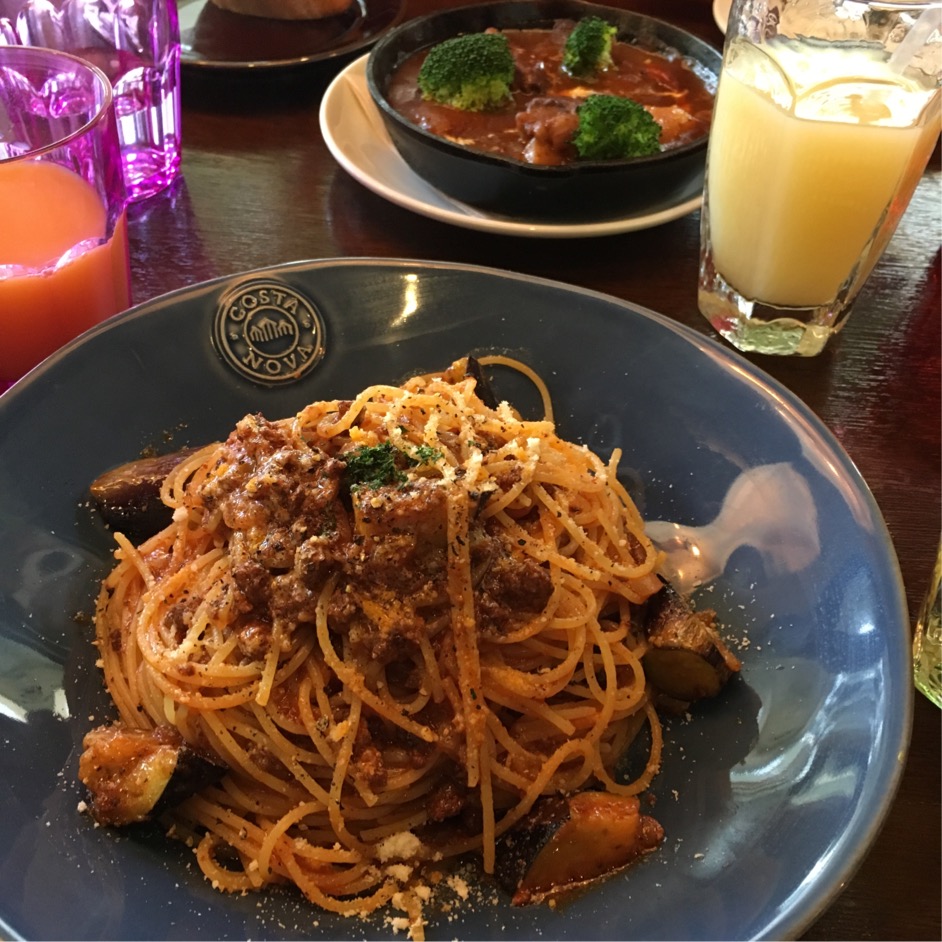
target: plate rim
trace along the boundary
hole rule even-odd
[[[681,200],[662,210],[595,222],[552,223],[498,216],[464,206],[433,187],[411,169],[395,148],[372,102],[349,93],[348,82],[358,80],[362,71],[364,84],[368,53],[347,64],[332,80],[326,89],[319,108],[319,124],[325,143],[337,163],[353,178],[376,194],[400,207],[431,219],[469,229],[498,234],[542,238],[585,238],[634,232],[672,222],[698,210],[702,204],[703,170],[698,173],[699,186],[696,195]],[[334,110],[350,107],[358,123],[370,121],[364,110],[368,107],[374,110],[376,122],[369,125],[370,134],[389,151],[385,159],[415,185],[416,196],[384,181],[357,160],[356,156],[334,132],[331,115]],[[431,195],[447,205],[441,206],[429,201]]]
[[[729,15],[731,10],[732,0],[713,0],[712,7],[712,13],[715,24],[720,31],[725,34],[727,28]]]
[[[841,474],[853,484],[875,524],[880,556],[886,558],[897,605],[887,619],[893,625],[898,615],[902,628],[909,627],[905,591],[893,542],[879,506],[864,477],[831,429],[793,392],[761,368],[718,341],[645,306],[596,290],[545,277],[489,266],[443,261],[390,257],[353,256],[312,258],[265,266],[216,277],[169,291],[139,304],[83,333],[37,366],[0,397],[0,426],[9,408],[15,408],[18,399],[58,363],[91,338],[163,309],[257,277],[313,272],[330,268],[381,268],[400,271],[405,269],[472,273],[520,283],[527,283],[591,297],[651,321],[675,334],[724,367],[748,375],[750,384],[761,388],[763,397],[770,396],[839,459]],[[839,838],[819,860],[822,873],[832,877],[798,913],[794,908],[766,920],[766,938],[799,936],[834,902],[867,856],[894,803],[906,764],[912,728],[914,697],[910,684],[907,697],[898,703],[899,709],[892,731],[897,733],[887,745],[895,747],[896,762],[880,766],[876,781],[871,779],[871,801],[878,802],[862,820],[859,802]],[[0,929],[16,939],[25,938],[0,914]],[[548,312],[550,316],[566,316],[555,308]],[[843,846],[854,837],[850,855]],[[889,747],[882,752],[889,758]]]
[[[348,42],[341,42],[350,29],[341,34],[337,45],[311,54],[282,59],[236,60],[202,59],[187,53],[189,48],[181,42],[180,61],[181,69],[190,71],[194,74],[229,73],[249,74],[254,73],[270,73],[317,66],[360,52],[376,43],[379,39],[403,21],[405,13],[405,0],[390,0],[394,6],[391,17],[373,34]],[[213,0],[179,0],[179,11],[197,6],[201,9]],[[370,0],[352,0],[361,9],[360,17],[350,28],[368,15]]]

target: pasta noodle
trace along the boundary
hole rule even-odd
[[[241,892],[276,883],[294,884],[316,905],[336,913],[368,913],[391,902],[406,914],[415,937],[421,937],[420,865],[474,851],[493,872],[496,842],[544,796],[600,785],[614,794],[636,795],[648,786],[658,767],[661,733],[641,664],[646,642],[631,626],[632,610],[659,589],[657,552],[645,535],[640,515],[615,475],[619,454],[606,463],[586,448],[556,435],[546,388],[540,384],[548,418],[525,421],[505,402],[489,408],[461,360],[443,373],[412,378],[401,386],[372,385],[351,401],[317,402],[278,422],[247,416],[225,443],[205,447],[177,466],[163,484],[162,499],[173,511],[173,523],[137,547],[118,534],[115,567],[102,586],[95,623],[105,681],[125,727],[146,730],[169,724],[194,748],[226,766],[228,774],[172,810],[174,833],[193,842],[201,871],[222,891]],[[654,741],[646,767],[636,780],[622,784],[613,770],[620,755],[645,723]],[[390,459],[391,480],[349,483],[353,456]]]

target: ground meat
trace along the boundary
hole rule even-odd
[[[317,592],[329,567],[347,550],[331,537],[351,531],[339,496],[344,463],[294,435],[289,426],[271,423],[259,416],[248,416],[239,423],[220,452],[216,475],[200,488],[199,497],[207,508],[218,509],[231,532],[229,543],[232,576],[245,601],[247,610],[254,613],[257,619],[272,624],[279,620],[291,624],[312,619]]]
[[[358,652],[399,672],[403,691],[415,689],[414,665],[419,643],[450,626],[451,602],[448,591],[448,524],[449,484],[437,478],[420,477],[383,486],[346,488],[343,450],[335,456],[300,436],[292,423],[270,423],[258,415],[243,418],[218,454],[215,474],[198,491],[206,507],[220,513],[228,528],[231,575],[238,593],[235,603],[239,651],[246,660],[264,659],[276,633],[284,639],[301,624],[315,622],[320,596],[328,578],[337,577],[337,585],[328,603],[328,624]],[[470,494],[472,575],[478,617],[484,632],[503,633],[541,611],[552,592],[548,574],[540,565],[473,520],[487,504],[486,495]],[[185,630],[185,611],[170,616],[174,632]],[[510,472],[503,483],[512,487],[515,476]]]
[[[270,598],[271,576],[267,569],[260,563],[253,559],[244,559],[240,561],[233,561],[231,568],[232,577],[245,598],[254,609],[264,610],[267,606]]]
[[[382,600],[360,595],[361,608],[348,626],[346,633],[351,644],[368,653],[369,659],[387,664],[405,657],[415,649],[415,644],[426,629],[426,621],[407,604],[388,595]]]
[[[314,536],[301,543],[297,548],[294,558],[294,572],[300,582],[309,589],[316,589],[323,585],[324,580],[339,557],[338,549],[330,540],[321,536]]]
[[[200,495],[206,506],[220,506],[226,524],[237,534],[242,534],[248,545],[243,548],[258,557],[259,561],[277,566],[284,557],[286,544],[298,541],[299,535],[310,535],[330,526],[344,465],[317,448],[292,437],[288,429],[255,415],[241,420],[227,442],[221,472],[201,488]]]
[[[352,757],[352,764],[354,775],[363,780],[374,790],[380,790],[387,784],[388,776],[382,753],[376,746],[371,745],[366,747]]]
[[[164,628],[170,632],[176,644],[181,643],[186,634],[192,618],[192,614],[197,604],[196,600],[188,600],[183,602],[179,602],[171,606],[165,614],[163,621]]]
[[[251,661],[262,660],[271,648],[272,634],[272,627],[270,623],[251,619],[239,629],[238,647],[243,656]]]
[[[466,790],[461,788],[454,782],[444,782],[430,793],[426,802],[426,807],[429,819],[434,822],[442,822],[459,814],[464,808],[467,802],[467,795]]]
[[[503,633],[520,623],[521,619],[539,614],[545,607],[553,591],[552,579],[548,570],[534,560],[520,553],[513,552],[506,548],[493,559],[482,579],[476,601],[476,611],[481,631]]]

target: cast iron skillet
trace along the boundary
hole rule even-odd
[[[556,19],[580,19],[588,15],[600,16],[618,28],[617,38],[663,54],[683,56],[715,92],[722,55],[706,42],[668,23],[638,13],[570,0],[537,0],[533,2],[502,2],[481,4],[434,13],[408,21],[388,33],[372,50],[366,69],[369,91],[397,150],[415,172],[448,195],[483,210],[545,221],[596,221],[635,213],[660,191],[681,188],[704,169],[707,137],[653,156],[614,161],[587,161],[565,166],[533,166],[495,155],[477,152],[434,135],[409,122],[392,107],[386,96],[389,78],[396,67],[412,53],[462,33],[480,32],[488,28],[550,28]]]

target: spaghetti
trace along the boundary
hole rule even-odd
[[[245,891],[287,881],[325,911],[366,914],[391,902],[408,915],[414,937],[421,936],[420,865],[472,851],[493,873],[496,843],[541,797],[600,786],[611,794],[638,795],[658,769],[661,731],[641,664],[646,642],[631,626],[632,610],[663,586],[655,572],[659,560],[632,500],[616,478],[617,451],[607,464],[585,447],[558,438],[551,420],[525,421],[505,403],[488,407],[461,360],[443,373],[413,378],[400,387],[373,385],[351,401],[316,402],[283,421],[243,418],[225,443],[210,446],[185,459],[164,482],[161,499],[173,510],[173,523],[137,547],[118,534],[117,564],[102,586],[95,622],[104,676],[124,727],[138,731],[172,726],[187,744],[226,767],[225,775],[172,810],[175,834],[193,842],[202,872],[222,891]],[[615,762],[645,722],[653,743],[644,772],[628,785],[615,780]]]

